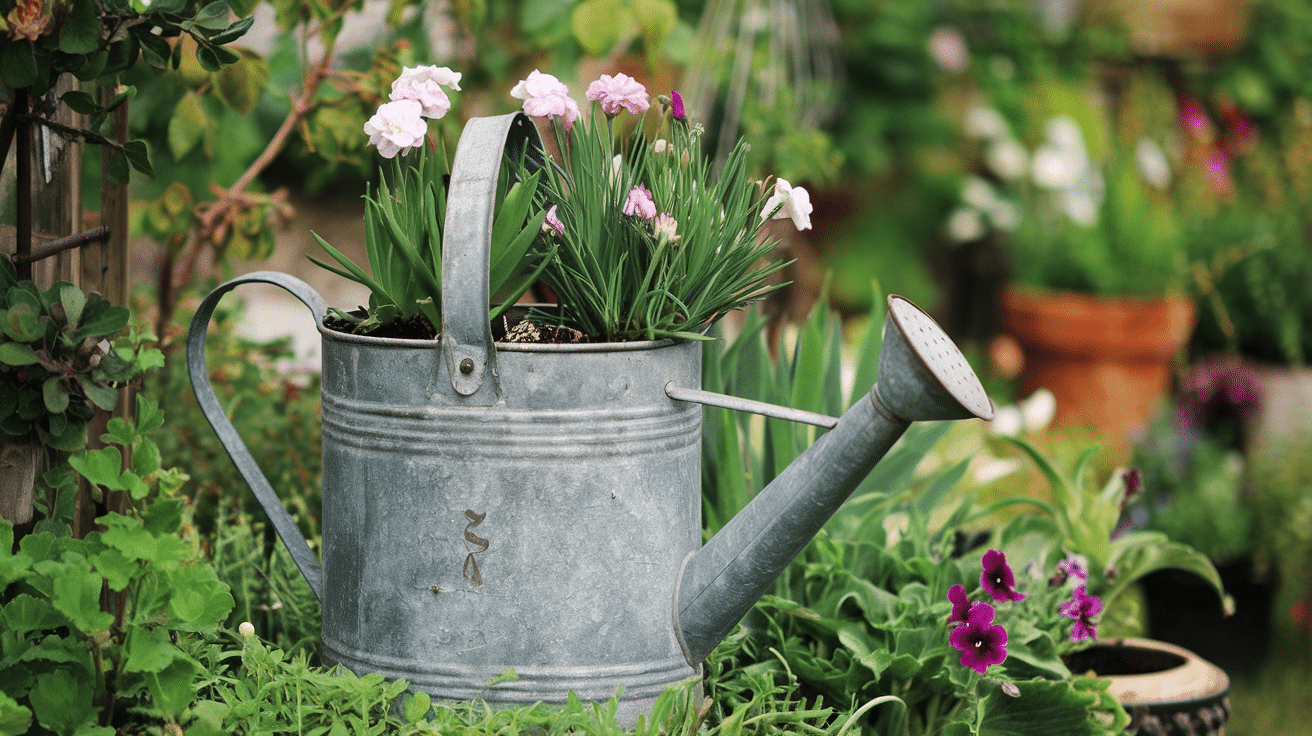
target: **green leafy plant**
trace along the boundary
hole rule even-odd
[[[159,350],[143,345],[147,337],[135,327],[126,338],[114,340],[128,324],[131,315],[126,307],[113,305],[95,293],[87,294],[68,282],[60,282],[43,291],[29,281],[19,281],[11,260],[4,258],[0,260],[0,326],[0,428],[10,437],[28,437],[64,453],[78,450],[86,445],[86,426],[97,408],[111,411],[118,403],[119,385],[140,375],[142,371],[163,364]]]
[[[109,421],[106,448],[75,454],[68,463],[88,481],[97,495],[116,490],[129,500],[122,512],[109,512],[96,519],[101,529],[73,539],[65,519],[55,516],[48,530],[24,536],[15,549],[10,523],[0,523],[0,596],[5,604],[0,626],[3,654],[0,663],[0,721],[6,733],[23,733],[33,722],[52,734],[110,736],[128,718],[173,723],[194,701],[203,667],[174,642],[176,636],[213,630],[230,612],[233,598],[208,565],[198,563],[195,544],[179,534],[187,514],[186,500],[177,493],[186,475],[159,466],[159,454],[148,434],[161,426],[164,416],[156,403],[140,398],[135,426],[117,417]],[[67,469],[55,469],[46,478],[64,494],[75,491],[76,479]],[[124,469],[125,452],[132,458]]]

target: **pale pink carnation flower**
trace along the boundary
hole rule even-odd
[[[650,105],[645,87],[635,79],[620,72],[614,76],[604,74],[597,80],[591,83],[585,94],[586,99],[599,102],[602,110],[605,114],[612,117],[618,114],[621,108],[633,114],[641,114],[646,112]]]
[[[370,136],[369,143],[377,147],[380,154],[386,158],[394,158],[398,153],[405,155],[412,149],[422,144],[427,132],[427,125],[422,116],[422,105],[419,101],[407,99],[385,103],[379,107],[377,112],[363,126],[364,132]]]
[[[558,235],[563,234],[564,230],[564,225],[557,215],[558,205],[552,205],[546,214],[542,227],[542,232],[547,234],[554,233]]]
[[[422,105],[422,116],[434,119],[442,118],[451,109],[451,102],[442,87],[445,86],[458,91],[461,73],[455,72],[446,67],[425,66],[403,68],[402,74],[391,85],[390,100],[396,101],[405,99],[416,100]]]
[[[761,215],[761,219],[791,219],[799,231],[811,228],[810,216],[813,210],[807,190],[800,186],[794,187],[785,179],[777,178],[774,192],[764,205]]]
[[[647,221],[656,218],[657,212],[652,193],[642,185],[637,185],[629,193],[623,208],[623,215],[638,215]]]
[[[666,213],[661,213],[655,219],[653,223],[654,234],[659,242],[676,242],[681,239],[681,235],[677,234],[677,230],[678,224],[674,217]]]
[[[524,101],[523,110],[526,114],[535,117],[556,116],[561,117],[567,128],[580,116],[578,104],[568,95],[568,87],[552,75],[542,73],[535,69],[525,80],[521,80],[511,91],[511,96]]]

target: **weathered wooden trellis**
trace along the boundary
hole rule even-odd
[[[43,289],[58,281],[70,281],[85,292],[96,291],[113,304],[127,304],[129,292],[128,215],[127,185],[111,184],[107,176],[112,149],[102,147],[99,222],[85,213],[81,188],[83,156],[81,137],[67,133],[84,127],[84,118],[61,103],[60,95],[77,88],[77,81],[66,73],[48,93],[32,100],[25,89],[11,91],[0,131],[0,151],[6,152],[5,183],[9,186],[12,169],[12,195],[16,214],[14,226],[0,231],[0,250],[10,255],[21,278],[30,278]],[[80,537],[90,530],[95,509],[85,486],[79,493],[73,534]],[[112,111],[112,139],[121,143],[127,139],[127,103]],[[118,413],[125,416],[131,409],[127,390],[121,392]],[[107,105],[114,99],[115,89],[103,88],[98,91],[101,104]],[[89,446],[96,447],[104,425],[89,428]],[[10,493],[12,489],[3,488],[0,494]]]

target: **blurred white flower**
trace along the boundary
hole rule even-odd
[[[1164,189],[1170,184],[1172,177],[1171,167],[1164,151],[1160,145],[1150,137],[1144,136],[1138,140],[1135,150],[1136,161],[1141,174],[1151,185],[1159,189]]]
[[[1054,418],[1056,409],[1056,401],[1054,393],[1045,387],[1040,387],[1025,399],[1018,402],[1018,407],[1022,415],[1024,428],[1029,431],[1040,431],[1046,428]]]
[[[1075,153],[1087,159],[1087,153],[1082,133],[1077,122],[1069,114],[1052,118],[1045,122],[1044,129],[1045,139],[1064,151]]]
[[[1053,145],[1045,144],[1036,149],[1031,160],[1031,177],[1036,185],[1048,189],[1061,190],[1073,187],[1082,172],[1081,161],[1068,155],[1061,149]]]
[[[909,531],[910,523],[909,515],[903,512],[895,512],[887,515],[881,520],[881,525],[885,532],[886,536],[886,546],[890,547],[895,545],[900,541],[901,535]]]
[[[678,224],[674,217],[666,213],[661,213],[655,219],[653,223],[654,233],[658,242],[668,242],[672,243],[677,242],[681,239],[681,235],[677,234],[677,228]]]
[[[987,211],[998,198],[992,185],[981,177],[972,175],[967,177],[962,186],[961,199],[968,205],[979,210]]]
[[[1023,145],[1009,136],[1001,136],[995,138],[984,152],[985,162],[992,171],[1004,179],[1015,180],[1025,175],[1028,169],[1029,161],[1029,154]]]
[[[967,134],[980,139],[991,140],[1009,134],[1009,129],[1005,120],[997,110],[991,107],[977,106],[968,111],[963,122],[963,126]]]
[[[1015,435],[1019,434],[1024,426],[1024,418],[1019,408],[1013,404],[997,408],[993,418],[989,423],[989,430],[991,434],[1000,436]]]
[[[1086,188],[1068,190],[1062,193],[1061,200],[1066,215],[1074,222],[1082,226],[1090,227],[1096,224],[1098,219],[1098,208],[1099,204],[1095,199],[1093,193]]]
[[[951,213],[947,221],[945,229],[950,239],[955,243],[965,243],[982,238],[986,231],[984,220],[980,211],[970,207],[959,207]]]
[[[972,476],[975,482],[980,485],[986,484],[1022,469],[1023,465],[1022,461],[1018,458],[997,459],[977,457],[976,461],[971,463]]]
[[[963,72],[969,66],[970,60],[969,51],[965,39],[957,29],[947,26],[939,26],[931,32],[928,42],[928,49],[931,56],[941,69],[953,73]]]
[[[666,153],[668,149],[668,142],[664,139],[659,139],[652,143],[652,147],[653,153],[660,155]]]
[[[799,231],[811,228],[810,216],[813,210],[808,191],[802,187],[794,187],[785,179],[777,178],[773,194],[764,204],[761,214],[761,220],[791,218]]]
[[[241,622],[238,628],[239,633],[242,637],[255,635],[255,629],[252,623],[248,622]]]

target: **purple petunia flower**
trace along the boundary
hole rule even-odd
[[[983,569],[980,580],[982,586],[997,602],[1017,602],[1023,600],[1027,596],[1015,590],[1015,579],[1013,573],[1007,564],[1004,553],[996,550],[990,550],[983,555],[982,563]]]
[[[1063,617],[1076,620],[1070,637],[1073,642],[1097,639],[1096,623],[1092,619],[1102,611],[1102,600],[1097,596],[1088,595],[1086,587],[1082,585],[1073,590],[1073,599],[1062,605],[1060,612]]]
[[[992,624],[995,613],[993,606],[980,602],[972,605],[966,617],[966,621],[952,630],[949,637],[951,645],[962,652],[960,661],[963,666],[973,669],[982,674],[986,672],[989,665],[1002,663],[1006,658],[1007,632],[1003,626]]]
[[[967,598],[967,594],[963,585],[957,584],[950,587],[947,597],[953,605],[952,611],[948,620],[948,624],[961,623],[967,622],[967,615],[971,606]]]
[[[1082,559],[1074,555],[1068,554],[1064,559],[1057,563],[1056,572],[1050,581],[1050,585],[1061,585],[1071,578],[1077,579],[1082,582],[1087,581],[1088,577],[1087,569]]]

